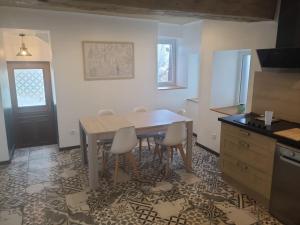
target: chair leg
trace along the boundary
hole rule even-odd
[[[161,146],[158,144],[155,145],[153,160],[153,162],[156,156],[157,154],[158,156],[161,164],[162,160],[162,146]]]
[[[114,186],[117,182],[118,173],[119,161],[119,155],[115,155],[115,164],[114,179]]]
[[[173,163],[173,159],[174,149],[175,148],[176,151],[176,147],[173,148],[172,146],[171,148],[171,163]]]
[[[103,148],[102,155],[102,176],[105,172],[106,168],[106,158],[105,151]]]
[[[155,161],[156,154],[159,154],[158,150],[159,152],[159,145],[157,144],[155,144],[155,147],[153,157],[153,161]]]
[[[132,168],[135,175],[135,176],[139,176],[139,173],[136,161],[134,157],[131,152],[127,152],[129,153],[126,153],[127,158],[129,162],[130,163]]]
[[[127,174],[128,173],[128,169],[126,161],[126,154],[124,154],[123,157],[123,164],[124,170]]]
[[[160,161],[161,163],[163,159],[163,150],[161,145],[159,149],[158,147],[158,153]]]
[[[147,137],[148,150],[151,151],[150,140],[149,142],[149,137]]]
[[[139,138],[139,161],[141,161],[142,147],[142,138]]]
[[[172,149],[171,147],[167,146],[167,160],[166,169],[165,176],[168,176],[170,171],[170,161]]]
[[[184,152],[183,145],[181,144],[177,146],[180,152],[182,158],[185,166],[186,166],[186,156]]]

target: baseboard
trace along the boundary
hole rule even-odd
[[[221,155],[217,152],[216,152],[209,148],[197,142],[196,141],[196,145],[200,147],[213,154],[217,156]]]
[[[70,146],[59,148],[60,151],[62,151],[76,149],[80,148],[80,145],[75,145],[77,146]]]
[[[0,164],[0,166],[5,165],[7,165],[11,163],[11,159],[6,161],[1,161]]]

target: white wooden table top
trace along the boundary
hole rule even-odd
[[[164,126],[176,122],[181,122],[183,121],[188,122],[192,121],[191,119],[180,115],[170,111],[162,109],[163,110],[157,110],[145,112],[131,112],[126,114],[120,115],[95,116],[93,116],[80,118],[81,125],[87,134],[94,134],[114,132],[123,127],[133,126],[137,129],[149,128],[154,127]]]

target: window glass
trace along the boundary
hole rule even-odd
[[[159,86],[175,85],[175,63],[176,55],[175,57],[176,49],[176,41],[172,39],[168,40],[164,39],[165,40],[160,40],[158,44],[157,45],[157,79]]]
[[[251,62],[251,55],[249,54],[247,54],[242,56],[241,76],[240,86],[239,103],[240,104],[246,104],[247,100],[248,87],[249,83],[250,68]]]
[[[43,70],[41,69],[14,69],[15,86],[16,88],[17,101],[18,107],[38,106],[42,106],[46,105],[44,82]]]

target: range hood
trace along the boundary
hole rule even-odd
[[[265,68],[276,69],[274,68],[283,69],[300,69],[300,48],[277,48],[273,49],[261,49],[257,50],[258,57],[262,68],[265,69]]]
[[[277,37],[276,48],[272,49],[261,49],[257,50],[258,57],[263,70],[268,69],[287,69],[300,70],[300,0],[281,0],[280,12],[278,24],[278,30]]]

